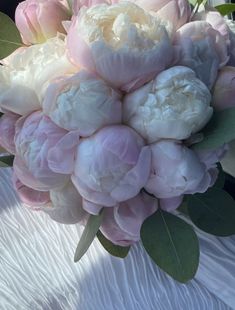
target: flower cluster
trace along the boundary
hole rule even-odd
[[[46,212],[56,221],[69,224],[86,222],[89,214],[97,215],[102,208],[104,215],[100,230],[112,243],[125,246],[140,240],[140,229],[143,221],[159,208],[169,212],[178,208],[186,194],[203,193],[215,183],[218,173],[216,164],[225,154],[226,146],[211,152],[194,151],[190,146],[200,137],[200,133],[212,116],[214,110],[221,110],[234,105],[235,86],[234,38],[220,14],[214,11],[203,11],[193,15],[187,0],[165,0],[161,1],[143,0],[120,1],[116,0],[74,0],[72,17],[67,1],[57,0],[26,0],[19,4],[16,11],[16,23],[25,45],[3,60],[0,69],[0,111],[5,114],[0,118],[0,145],[14,155],[13,182],[21,200],[32,208]]]

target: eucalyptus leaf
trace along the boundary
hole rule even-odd
[[[6,57],[23,45],[20,34],[14,22],[8,16],[1,12],[0,13],[0,59],[2,59]]]
[[[13,166],[14,156],[15,155],[10,155],[6,156],[1,156],[0,159],[0,167],[11,167]]]
[[[215,149],[235,139],[235,108],[233,107],[234,108],[229,108],[222,111],[215,111],[211,119],[207,125],[203,130],[204,139],[198,143],[193,145],[192,148],[197,150],[204,149]]]
[[[234,12],[235,10],[235,3],[225,3],[227,4],[223,4],[215,6],[215,7],[219,13],[223,16],[228,15]]]
[[[83,256],[86,252],[96,236],[97,233],[102,222],[103,215],[103,211],[102,209],[99,215],[90,215],[90,216],[84,230],[82,235],[79,241],[75,254],[74,258],[74,262],[78,262]]]
[[[103,235],[100,230],[97,233],[97,237],[100,242],[106,251],[113,256],[121,258],[125,258],[127,255],[130,249],[130,247],[124,247],[117,245],[114,244]]]
[[[160,209],[150,217],[144,221],[141,230],[141,239],[147,252],[157,265],[177,281],[184,283],[193,278],[197,270],[199,262],[199,246],[198,239],[192,227],[184,221],[176,216]]]
[[[193,223],[202,230],[208,233],[218,236],[229,236],[235,234],[235,203],[232,197],[225,191],[221,189],[213,187],[205,193],[201,194],[195,194],[191,196],[188,202],[188,209],[189,215]]]

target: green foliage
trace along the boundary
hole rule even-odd
[[[163,211],[160,209],[143,223],[141,230],[141,239],[147,252],[157,265],[177,281],[184,283],[193,278],[197,270],[199,262],[199,245],[197,237],[192,227],[181,219],[169,213]]]
[[[12,167],[13,165],[14,157],[13,155],[10,155],[6,156],[1,156],[0,159],[0,167]]]
[[[204,139],[198,143],[193,145],[192,148],[197,150],[204,149],[215,149],[221,146],[226,143],[228,143],[235,139],[235,108],[229,108],[222,111],[214,112],[214,113],[211,119],[207,125],[203,130]]]
[[[97,233],[102,222],[103,215],[103,211],[102,209],[99,215],[90,215],[90,216],[84,230],[82,235],[79,241],[75,254],[74,258],[74,262],[78,262],[83,256],[86,252],[96,236]]]
[[[228,15],[234,12],[235,12],[235,3],[225,3],[227,4],[222,4],[214,7],[219,11],[219,13],[223,16]]]
[[[23,45],[20,34],[14,22],[6,15],[1,12],[0,13],[0,59],[2,59],[6,57]]]
[[[121,258],[125,258],[127,256],[130,249],[130,247],[124,247],[113,244],[111,241],[106,238],[105,237],[101,232],[102,231],[98,231],[97,233],[97,237],[100,242],[106,251],[113,256]]]
[[[188,201],[188,209],[189,215],[193,223],[202,230],[208,233],[219,236],[229,236],[235,233],[235,203],[232,197],[228,193],[221,189],[214,187],[209,189],[206,193],[200,194],[196,194],[192,195]]]

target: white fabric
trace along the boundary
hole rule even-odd
[[[40,212],[32,211],[20,205],[19,201],[12,188],[10,177],[12,172],[8,169],[0,169],[0,310],[7,310],[131,310],[222,310],[235,309],[235,237],[225,238],[218,238],[199,232],[201,251],[200,266],[195,279],[184,285],[178,283],[170,278],[156,266],[146,254],[140,244],[133,247],[126,259],[123,260],[109,256],[96,240],[87,253],[78,264],[73,263],[74,251],[82,230],[76,225],[62,225],[52,221],[47,215]]]

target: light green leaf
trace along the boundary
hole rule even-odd
[[[228,193],[221,189],[217,188],[210,188],[206,193],[200,194],[196,194],[191,196],[188,202],[188,209],[189,215],[193,223],[202,230],[208,233],[219,236],[227,236],[235,234],[235,203],[232,197]]]
[[[214,7],[219,11],[219,13],[223,16],[228,15],[234,12],[235,10],[235,3],[225,3],[227,4],[222,4]]]
[[[18,48],[23,45],[20,34],[14,22],[6,15],[1,12],[0,13],[0,59],[2,59],[6,57],[16,50]]]
[[[11,167],[13,166],[14,156],[15,155],[11,155],[7,156],[1,156],[0,159],[0,167]]]
[[[157,265],[177,281],[184,283],[193,278],[197,270],[199,262],[199,245],[197,237],[192,227],[181,219],[169,213],[163,211],[160,209],[143,223],[141,230],[141,238],[144,246],[147,252]]]
[[[188,0],[188,1],[194,8],[196,6],[197,2],[197,0]]]
[[[74,262],[78,262],[86,252],[96,236],[97,233],[101,224],[103,216],[103,211],[102,209],[99,215],[90,215],[90,216],[84,230],[82,235],[79,241],[75,254],[74,258]]]
[[[204,149],[215,149],[235,139],[235,108],[229,108],[222,111],[218,111],[214,112],[213,116],[208,124],[203,130],[204,139],[198,143],[193,145],[192,148],[197,150]]]
[[[98,231],[97,233],[97,237],[100,242],[106,251],[113,256],[121,258],[125,258],[127,255],[130,249],[130,247],[124,247],[117,245],[113,244],[111,241],[106,238],[105,237],[101,232],[102,231]]]

